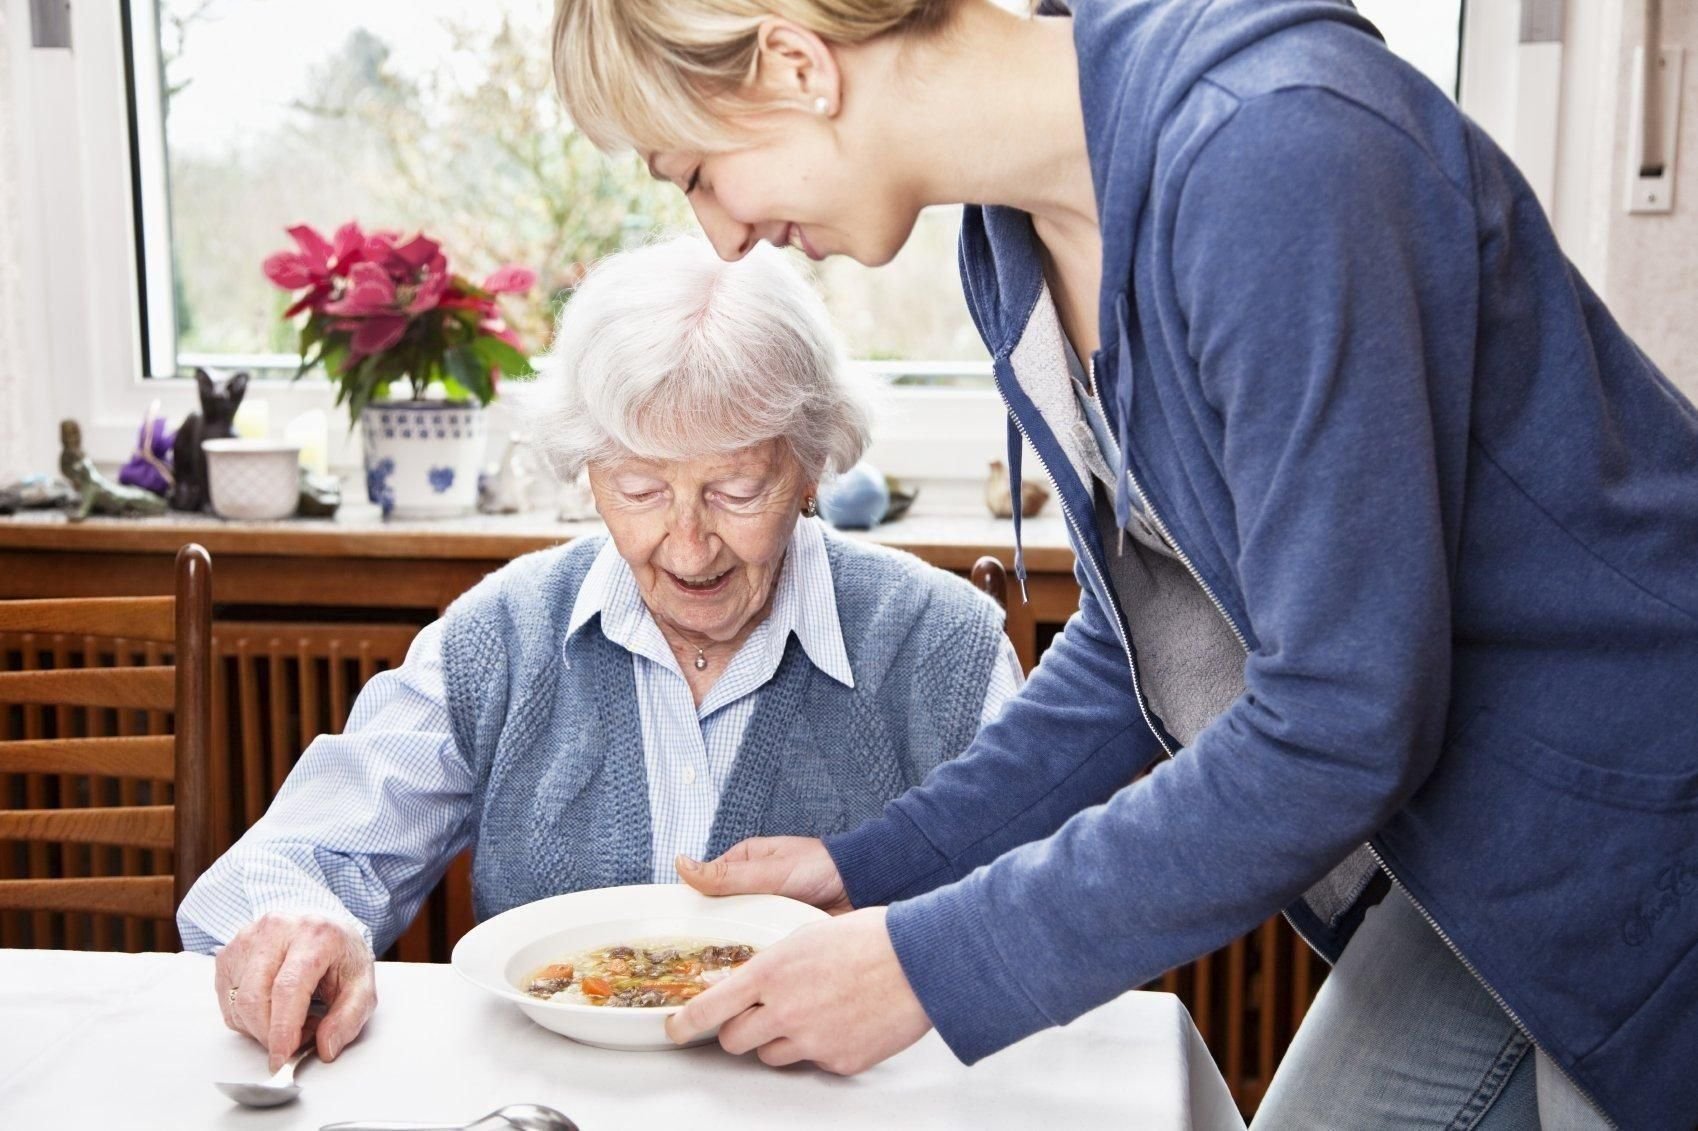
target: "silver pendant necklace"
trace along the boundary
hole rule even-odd
[[[694,661],[694,667],[699,671],[705,670],[707,663],[704,650],[699,646],[697,650],[698,654]]]

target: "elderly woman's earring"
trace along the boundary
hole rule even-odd
[[[823,116],[827,114],[829,109],[829,101],[824,95],[816,97],[813,103],[813,108],[816,113]]]
[[[818,507],[816,499],[812,496],[807,496],[804,501],[802,514],[810,518],[817,517],[818,513]]]

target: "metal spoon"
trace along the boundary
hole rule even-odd
[[[314,1049],[316,1041],[309,1039],[294,1055],[287,1060],[269,1080],[262,1082],[215,1082],[215,1086],[236,1102],[245,1106],[261,1108],[278,1106],[292,1101],[300,1095],[301,1088],[293,1079],[296,1068]]]
[[[431,1124],[408,1122],[375,1122],[367,1121],[341,1122],[323,1126],[319,1131],[513,1131],[579,1131],[577,1124],[554,1108],[532,1104],[516,1104],[503,1107],[469,1124]]]

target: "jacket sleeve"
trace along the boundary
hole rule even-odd
[[[961,1059],[972,1062],[1043,1026],[1059,1024],[1245,933],[1297,896],[1385,823],[1430,773],[1440,747],[1449,691],[1450,599],[1432,390],[1471,374],[1433,372],[1434,342],[1473,331],[1475,242],[1471,204],[1410,135],[1329,92],[1300,88],[1245,102],[1200,150],[1184,180],[1173,226],[1172,282],[1188,328],[1187,350],[1222,434],[1216,463],[1232,494],[1237,574],[1254,637],[1243,694],[1171,762],[1068,820],[1053,837],[1014,849],[960,881],[891,906],[887,925],[906,974],[940,1034]],[[998,737],[1010,753],[1043,740],[1013,721]],[[905,803],[920,828],[939,826],[931,807]],[[1051,693],[1109,694],[1101,683]]]
[[[1106,611],[1081,576],[1081,604],[1028,681],[960,757],[942,764],[920,785],[887,804],[883,816],[825,840],[855,906],[881,905],[956,880],[1015,846],[1050,835],[1077,810],[1103,802],[1133,779],[1160,751],[1131,692],[1130,666]]]

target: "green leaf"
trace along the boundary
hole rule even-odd
[[[470,390],[477,386],[477,375],[480,369],[477,358],[469,348],[464,346],[456,346],[446,352],[444,359],[448,375],[452,384],[459,386],[462,393],[468,395]]]
[[[481,336],[473,342],[471,347],[477,359],[487,367],[500,370],[504,375],[516,376],[532,374],[530,360],[520,351],[500,339],[488,336]]]

